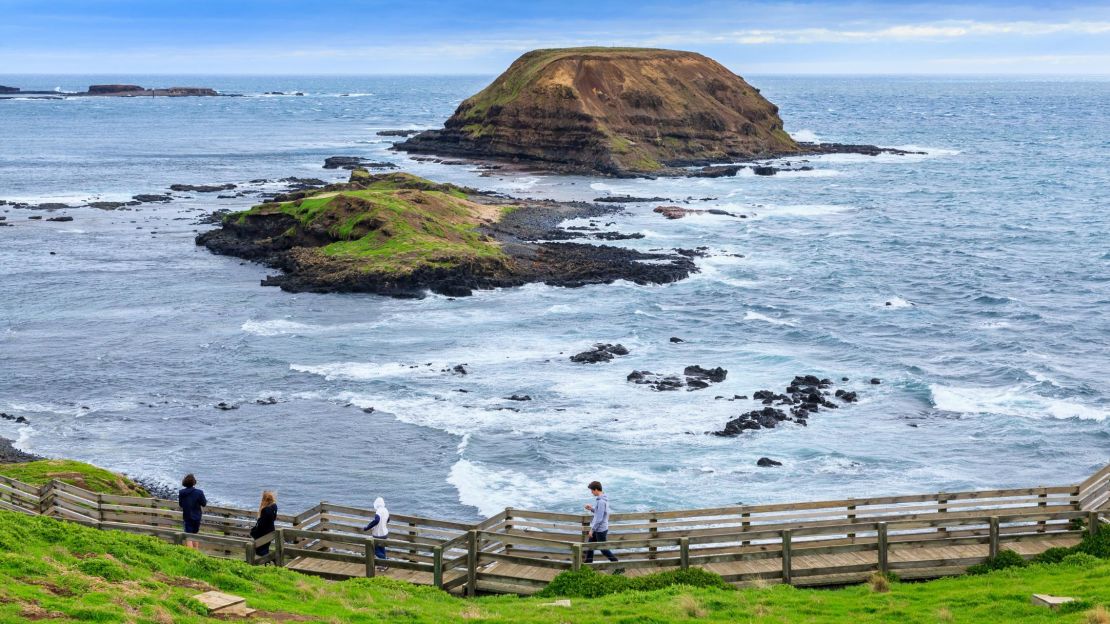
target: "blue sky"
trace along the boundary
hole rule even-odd
[[[1110,3],[1042,2],[965,2],[948,4],[899,2],[730,2],[706,0],[614,2],[577,0],[517,2],[500,0],[484,2],[336,0],[324,2],[256,1],[0,0],[0,74],[23,73],[376,74],[497,73],[522,52],[535,48],[586,45],[630,45],[687,49],[707,54],[742,74],[1110,74]]]

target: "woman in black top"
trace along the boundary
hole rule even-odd
[[[179,505],[182,510],[183,528],[186,534],[198,534],[203,513],[202,508],[207,505],[207,501],[202,490],[195,488],[196,480],[193,474],[188,474],[182,481],[183,488],[179,493]],[[199,544],[194,540],[186,539],[185,546],[192,548],[198,548]]]
[[[259,538],[264,537],[274,532],[278,508],[276,502],[276,497],[272,491],[264,491],[260,502],[258,519],[250,532],[251,537],[257,540]],[[270,544],[268,543],[256,548],[256,554],[260,556],[268,555],[270,548]]]

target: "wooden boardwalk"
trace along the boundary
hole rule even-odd
[[[591,567],[600,572],[634,576],[669,570],[699,567],[719,574],[735,585],[788,583],[801,586],[826,586],[858,582],[877,572],[915,579],[954,575],[1007,549],[1028,559],[1052,547],[1072,546],[1110,520],[1110,464],[1079,484],[700,509],[612,514],[607,545],[621,560],[613,563],[598,554],[594,563],[586,563],[589,516],[509,509],[476,524],[392,514],[388,539],[375,539],[362,531],[374,511],[323,502],[297,515],[279,515],[277,531],[256,541],[248,535],[256,514],[250,510],[213,506],[205,508],[201,534],[189,536],[209,555],[242,559],[254,565],[274,564],[336,580],[367,576],[384,576],[468,595],[484,592],[528,594],[538,591],[562,571]],[[0,509],[55,517],[100,528],[150,534],[175,543],[184,542],[177,501],[96,494],[55,480],[41,488],[0,476]],[[385,546],[389,559],[375,560],[374,546]],[[257,546],[271,544],[268,555],[256,556]]]
[[[895,574],[903,563],[908,567],[898,576],[905,579],[925,579],[961,573],[969,565],[980,562],[989,556],[989,545],[948,546],[895,550],[890,553],[889,562]],[[865,580],[874,570],[878,564],[874,553],[855,552],[823,555],[802,555],[792,558],[793,572],[799,577],[792,583],[797,586],[823,586],[855,583]],[[487,580],[478,584],[479,591],[497,590],[499,586],[516,586],[524,579],[546,585],[559,573],[558,569],[515,563],[492,562],[481,567],[479,573]],[[298,558],[286,564],[289,568],[335,580],[365,576],[365,565],[307,558]],[[783,568],[781,557],[753,561],[714,563],[702,567],[724,577],[776,574]],[[1027,558],[1054,547],[1070,547],[1080,542],[1079,536],[1054,536],[1039,538],[1013,544],[1010,549]],[[376,571],[376,575],[419,584],[432,584],[432,573],[388,568]],[[622,572],[630,577],[676,569],[680,566],[633,567]],[[866,567],[866,572],[808,575],[809,570]],[[456,571],[444,579],[448,582],[465,578],[465,571]],[[925,561],[944,562],[932,567],[917,568],[916,563]],[[782,579],[772,579],[767,583],[780,583]],[[949,562],[963,563],[952,567]],[[621,568],[619,564],[607,573]],[[737,585],[751,584],[740,581]]]

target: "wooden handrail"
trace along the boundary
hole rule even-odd
[[[0,475],[0,510],[52,516],[95,527],[150,534],[179,543],[192,539],[223,556],[241,557],[253,565],[314,559],[356,565],[362,576],[375,574],[374,546],[383,546],[397,554],[389,559],[390,567],[429,574],[433,585],[446,589],[464,588],[471,595],[484,588],[518,588],[528,593],[544,583],[499,572],[500,566],[519,565],[555,571],[581,568],[584,551],[606,548],[621,553],[620,563],[604,561],[588,564],[597,569],[688,567],[730,562],[779,559],[783,568],[776,572],[743,572],[724,575],[731,583],[757,579],[808,582],[820,576],[923,569],[928,566],[956,569],[978,559],[974,557],[921,561],[903,556],[892,562],[889,552],[932,552],[927,548],[979,544],[993,557],[1004,543],[1081,534],[1072,521],[1082,518],[1092,532],[1108,520],[1104,508],[1110,507],[1110,464],[1079,484],[1070,486],[1004,489],[810,502],[612,514],[609,541],[602,545],[584,540],[589,516],[508,508],[478,523],[466,523],[393,513],[389,537],[375,538],[362,532],[362,523],[374,515],[373,510],[322,502],[296,515],[279,514],[277,531],[254,540],[247,533],[256,516],[255,511],[215,505],[205,508],[202,523],[206,533],[187,535],[179,531],[177,501],[101,494],[55,480],[37,487]],[[854,563],[822,568],[794,562],[841,553],[873,553],[874,565]],[[255,549],[272,544],[272,553],[257,557]]]

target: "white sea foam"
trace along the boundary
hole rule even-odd
[[[317,326],[282,319],[264,320],[264,321],[252,319],[244,322],[241,326],[241,330],[247,333],[260,336],[273,336],[293,334],[304,334],[317,333],[321,328]]]
[[[290,370],[312,374],[324,377],[327,381],[340,380],[371,380],[420,374],[438,373],[439,369],[435,365],[431,366],[408,364],[396,362],[379,363],[367,362],[337,362],[317,365],[290,364]]]
[[[1110,413],[1107,408],[1098,408],[1070,401],[1038,395],[1027,387],[1019,386],[999,388],[965,387],[945,386],[938,384],[931,384],[930,389],[934,406],[938,409],[955,412],[980,414],[984,413],[1036,418],[1076,419],[1104,421]]]
[[[771,324],[789,326],[796,326],[795,322],[783,319],[778,319],[753,311],[745,312],[744,320],[766,322]]]
[[[797,141],[811,143],[821,143],[821,141],[815,133],[815,132],[809,129],[801,129],[790,133],[791,136]]]
[[[830,216],[854,210],[853,206],[844,205],[814,204],[778,205],[769,204],[756,207],[753,214],[751,206],[743,206],[732,203],[731,208],[749,215],[749,220],[761,220],[771,218],[797,217],[806,218],[814,218]],[[723,209],[728,210],[731,209],[722,204]]]
[[[446,480],[458,491],[460,503],[477,508],[481,514],[489,516],[503,511],[506,507],[525,508],[543,508],[554,493],[582,494],[583,501],[589,500],[583,485],[597,478],[604,483],[636,482],[637,487],[651,487],[659,484],[659,478],[641,471],[588,465],[575,472],[542,475],[534,471],[526,475],[511,469],[495,468],[463,458],[454,464]],[[554,510],[571,513],[581,512],[582,508],[576,502],[576,507]],[[632,509],[619,509],[624,512]]]
[[[875,304],[876,306],[891,309],[899,309],[913,307],[915,304],[903,298],[895,296],[896,297],[889,298]]]

